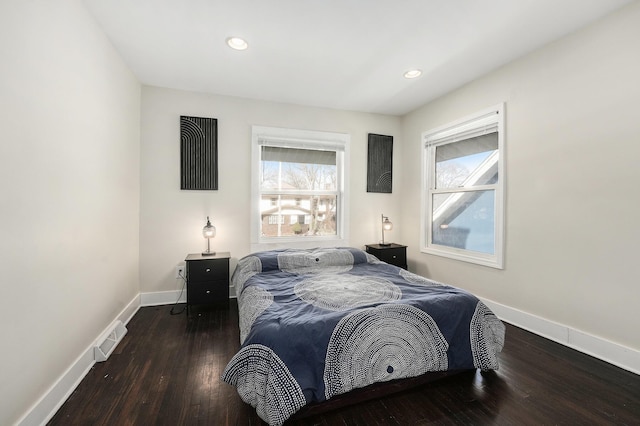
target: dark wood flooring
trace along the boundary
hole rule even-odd
[[[530,425],[640,425],[640,376],[628,372],[507,324],[506,342],[501,358],[501,369],[495,373],[465,372],[395,394],[288,423],[292,425]],[[48,424],[57,425],[263,425],[254,410],[242,402],[234,389],[219,379],[226,364],[239,347],[237,305],[232,299],[227,307],[193,313],[189,320],[185,314],[169,315],[171,306],[142,307],[127,325],[128,332],[108,361],[96,364]]]

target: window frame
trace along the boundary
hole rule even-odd
[[[252,186],[251,201],[251,239],[252,251],[267,249],[283,245],[301,247],[348,245],[348,197],[347,192],[349,177],[349,168],[345,165],[349,164],[350,134],[260,126],[252,126],[252,150],[251,173]],[[260,203],[263,193],[260,184],[261,152],[261,146],[272,146],[286,148],[329,150],[336,152],[337,179],[337,190],[336,235],[326,236],[294,236],[266,237],[261,234],[261,218]],[[304,194],[311,192],[321,194],[328,191],[305,191],[299,193]],[[269,189],[265,194],[274,192]]]
[[[504,102],[455,121],[424,132],[421,137],[422,149],[421,233],[420,250],[425,253],[495,268],[504,270],[504,192],[506,180],[505,163]],[[433,232],[433,210],[431,206],[433,194],[455,192],[465,193],[479,190],[494,190],[494,253],[492,254],[435,244],[432,242]],[[475,186],[468,189],[455,189],[449,188],[443,191],[436,188],[436,176],[435,172],[436,160],[435,153],[436,147],[464,140],[485,133],[497,131],[498,135],[498,181],[494,184]]]

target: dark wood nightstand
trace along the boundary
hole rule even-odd
[[[407,269],[406,246],[392,243],[388,245],[373,244],[365,246],[366,252],[375,256],[382,261],[402,268]]]
[[[229,265],[230,253],[226,252],[219,252],[214,255],[190,254],[186,257],[187,297],[187,315],[191,305],[208,305],[223,302],[228,304],[229,296]]]

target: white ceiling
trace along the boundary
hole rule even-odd
[[[86,6],[95,17],[131,69],[143,84],[194,91],[297,104],[396,115],[402,115],[516,58],[594,21],[632,0],[261,0],[85,0]],[[241,36],[249,42],[249,50],[232,51],[224,42],[228,36]],[[414,67],[423,69],[423,76],[409,81],[403,77],[404,71]]]

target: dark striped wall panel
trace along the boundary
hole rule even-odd
[[[181,116],[180,121],[181,149],[181,190],[218,190],[218,184],[217,119],[208,118]]]
[[[367,192],[392,193],[392,168],[393,146],[393,137],[389,136],[374,134],[368,134],[368,151],[367,174]]]

